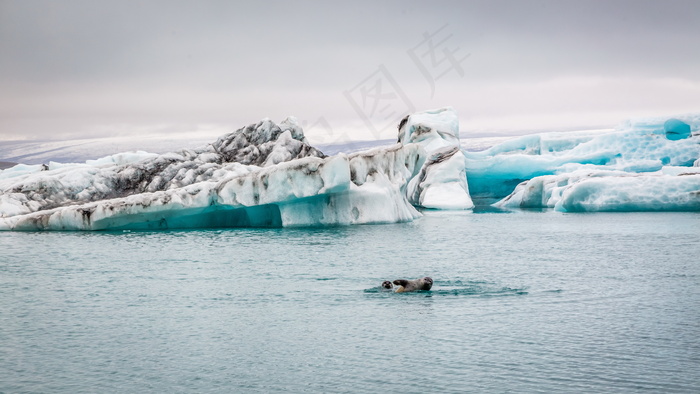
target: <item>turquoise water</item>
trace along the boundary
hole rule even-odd
[[[97,392],[384,392],[698,392],[700,385],[700,213],[559,214],[554,212],[462,213],[429,212],[423,219],[404,224],[306,229],[241,229],[202,231],[82,233],[0,233],[0,392],[92,393]],[[378,291],[382,280],[430,275],[436,282],[431,292],[395,294]]]

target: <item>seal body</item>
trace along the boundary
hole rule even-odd
[[[393,284],[397,286],[396,292],[410,292],[415,291],[422,290],[426,291],[431,289],[433,284],[432,278],[428,277],[412,280],[400,279],[394,280]]]

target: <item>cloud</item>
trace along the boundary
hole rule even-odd
[[[698,2],[610,1],[606,2],[518,1],[367,2],[325,3],[305,1],[239,2],[217,1],[190,2],[156,1],[67,1],[0,1],[0,133],[0,139],[33,138],[69,138],[117,134],[182,133],[202,130],[201,124],[233,129],[266,117],[278,120],[293,114],[309,125],[321,124],[313,138],[393,138],[393,129],[373,132],[344,94],[383,66],[415,110],[451,105],[461,114],[463,129],[509,130],[614,123],[631,115],[687,112],[700,107],[698,92],[700,53],[694,48],[700,29],[694,18],[700,9]],[[435,48],[437,57],[452,49],[464,57],[461,74],[454,69],[431,81],[407,52],[442,28],[444,43]]]

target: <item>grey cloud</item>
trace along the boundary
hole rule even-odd
[[[527,94],[547,81],[577,77],[601,77],[601,89],[587,89],[570,103],[595,114],[605,110],[605,90],[629,85],[610,83],[617,78],[632,78],[644,85],[630,94],[638,95],[646,86],[652,97],[675,85],[648,81],[669,78],[697,83],[700,54],[694,47],[700,32],[700,3],[693,1],[592,1],[456,1],[324,2],[296,1],[242,2],[129,1],[111,2],[77,1],[0,1],[0,139],[23,134],[34,136],[102,132],[107,124],[244,124],[265,116],[281,118],[292,113],[311,122],[321,117],[340,129],[359,116],[341,95],[384,63],[417,109],[453,104],[466,119],[481,116],[475,110],[500,114],[503,122],[525,109],[544,114],[565,106],[568,85],[546,90],[552,98]],[[462,77],[454,72],[437,81],[433,98],[428,83],[406,53],[421,41],[423,34],[447,25],[453,46],[469,54]],[[661,110],[685,109],[694,90],[679,88],[668,93],[678,96],[676,103],[667,99],[645,103],[643,107]],[[638,102],[616,91],[614,95],[624,102],[615,108],[622,113],[637,108]],[[507,100],[499,100],[508,83],[520,88]],[[570,119],[579,123],[585,116]]]

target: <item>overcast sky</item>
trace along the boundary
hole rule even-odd
[[[404,113],[451,105],[458,111],[463,137],[485,132],[505,132],[613,125],[629,117],[679,114],[700,111],[700,2],[696,1],[342,1],[71,1],[0,0],[0,140],[163,134],[188,136],[224,133],[267,117],[279,122],[291,114],[299,118],[313,143],[329,143],[342,139],[395,138],[395,126]]]

